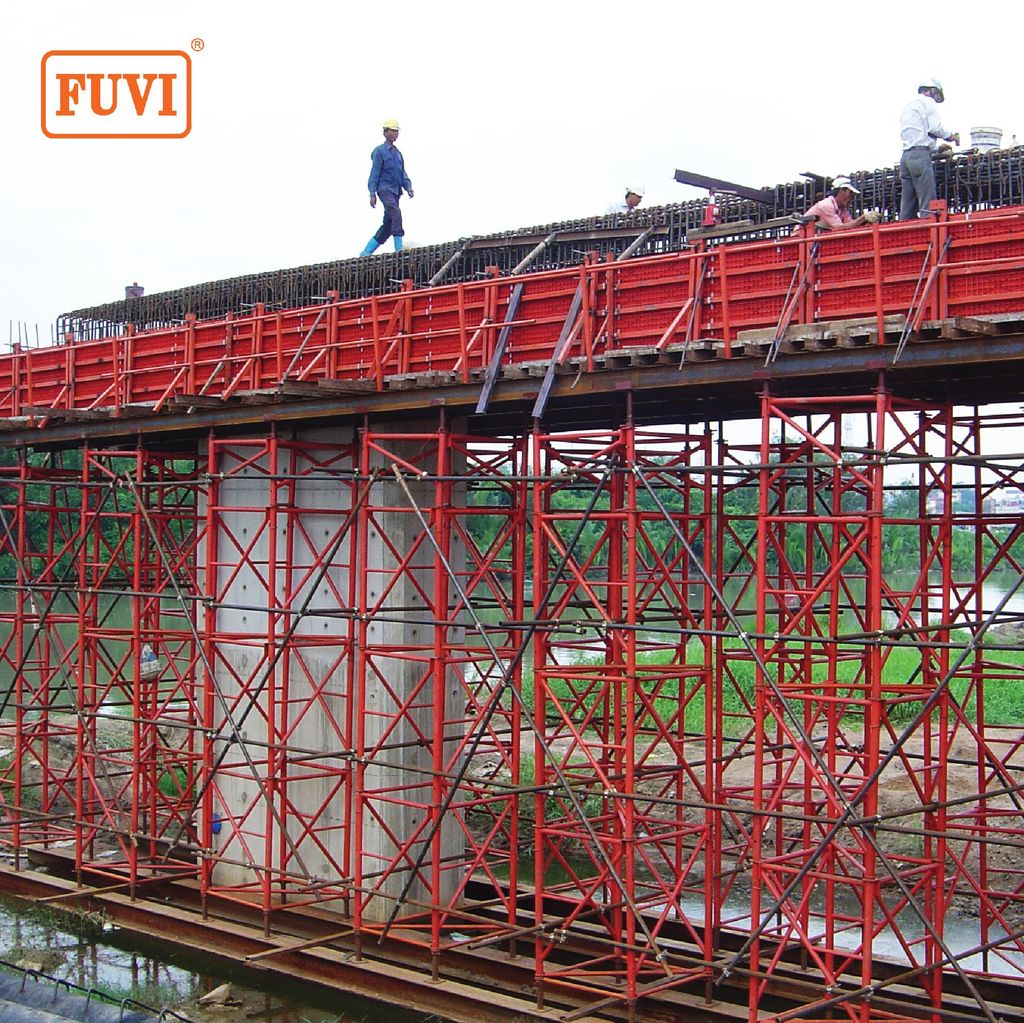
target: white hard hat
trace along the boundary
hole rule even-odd
[[[645,196],[645,189],[643,185],[627,185],[625,188],[625,194],[634,194],[642,198]]]
[[[843,188],[850,190],[854,195],[859,195],[860,191],[852,183],[849,176],[841,175],[834,178],[832,182],[832,189],[836,191]]]
[[[924,88],[933,89],[938,92],[938,96],[935,101],[941,103],[944,101],[944,92],[941,82],[936,78],[931,78],[926,80],[919,85],[919,90]]]

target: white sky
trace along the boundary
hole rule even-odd
[[[828,174],[892,165],[899,158],[897,115],[922,77],[938,76],[945,86],[944,120],[951,131],[992,124],[1024,140],[1019,67],[1024,4],[989,2],[985,23],[971,24],[971,4],[940,1],[912,4],[867,0],[828,8],[748,2],[600,2],[515,0],[504,4],[391,0],[385,3],[98,0],[7,0],[0,6],[2,170],[0,345],[5,348],[12,319],[48,340],[52,321],[63,311],[119,298],[134,279],[152,293],[191,283],[355,255],[381,220],[366,199],[369,156],[387,116],[400,119],[402,148],[417,197],[403,200],[408,241],[414,245],[598,213],[630,183],[646,184],[648,206],[701,195],[672,181],[676,166],[757,186],[795,179],[806,169]],[[180,140],[52,140],[40,132],[40,59],[51,49],[184,49],[196,36],[206,44],[193,58],[193,130]]]

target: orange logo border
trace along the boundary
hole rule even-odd
[[[43,55],[41,63],[41,130],[46,137],[53,139],[81,139],[85,138],[108,139],[176,139],[185,137],[190,133],[192,126],[192,62],[189,54],[181,50],[52,50]],[[186,69],[186,125],[184,131],[177,133],[54,133],[47,129],[46,116],[46,85],[47,81],[46,64],[48,59],[55,56],[156,56],[163,57],[172,56],[184,58]]]

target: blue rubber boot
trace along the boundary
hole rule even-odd
[[[394,251],[397,252],[403,249],[403,236],[394,236]]]
[[[371,237],[364,248],[359,255],[362,256],[366,256],[374,253],[380,244],[375,237]]]

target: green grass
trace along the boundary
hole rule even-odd
[[[983,648],[968,657],[949,686],[949,694],[968,720],[977,721],[977,693],[968,677],[973,673],[983,679],[985,722],[990,725],[1024,725],[1024,650],[1002,650],[990,655]],[[896,723],[912,720],[921,707],[921,700],[897,701],[899,685],[922,685],[921,652],[915,646],[882,646],[884,658],[881,675],[890,720]],[[756,665],[738,638],[725,642],[721,712],[726,720],[749,721],[747,702],[753,703],[756,674]],[[601,666],[598,658],[588,658],[549,673],[548,685],[553,697],[565,705],[574,703],[573,694],[588,683],[586,669]],[[862,666],[865,644],[842,645],[835,668],[833,693],[840,699],[854,699],[855,693],[843,688],[863,679]],[[684,722],[688,731],[704,730],[705,689],[687,678],[685,687],[688,699]],[[670,678],[658,690],[652,704],[663,721],[676,711],[680,697],[678,680]],[[638,667],[678,667],[671,651],[660,651],[638,657]],[[828,664],[814,664],[811,671],[811,690],[826,683]],[[528,706],[532,706],[536,692],[532,675],[525,672],[521,691]],[[692,666],[701,664],[704,649],[694,640],[689,646],[686,660]],[[581,719],[602,696],[598,689],[583,700],[577,716]],[[805,643],[796,639],[789,644],[789,652],[794,659],[804,653]],[[932,687],[946,672],[933,664],[929,682]],[[850,724],[860,715],[860,708],[851,705],[844,716]],[[954,646],[948,653],[948,665],[955,664],[961,650]],[[821,658],[822,645],[813,643],[810,648],[816,660]],[[646,692],[654,692],[654,672],[649,682],[640,681]],[[952,644],[966,644],[966,634],[953,634]],[[769,669],[778,673],[784,668],[770,659]],[[775,680],[786,682],[785,674]]]
[[[187,773],[184,768],[175,767],[160,776],[157,781],[157,790],[172,800],[178,800],[186,793]],[[187,793],[190,798],[195,793],[191,791]]]

